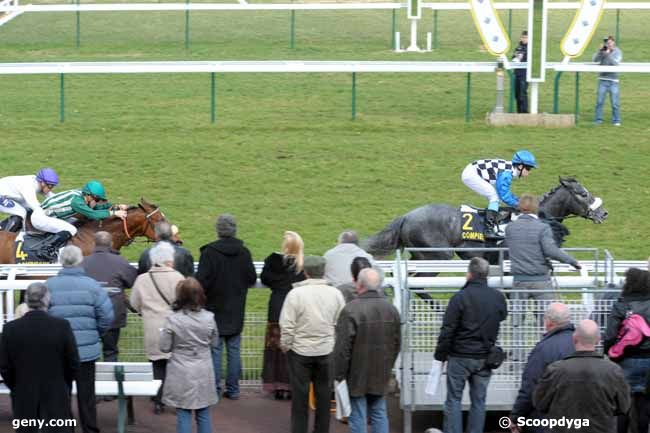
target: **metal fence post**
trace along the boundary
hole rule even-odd
[[[80,12],[78,9],[76,12],[76,29],[75,42],[76,48],[80,48]],[[80,4],[80,0],[76,0],[76,4],[78,8]]]
[[[291,10],[290,29],[290,49],[294,49],[295,47],[295,10]]]
[[[466,88],[466,96],[465,117],[465,122],[468,123],[471,121],[471,112],[470,108],[471,104],[471,73],[469,72],[467,73]]]
[[[356,72],[352,72],[352,94],[351,98],[352,100],[351,104],[352,116],[352,120],[356,120]]]
[[[508,18],[508,36],[511,41],[512,39],[512,9],[509,9]]]
[[[394,49],[396,40],[395,41],[396,25],[396,9],[392,9],[392,15],[391,34],[391,49]]]
[[[435,49],[439,48],[438,33],[438,9],[434,10],[433,33],[433,48]]]
[[[211,122],[213,125],[216,121],[216,81],[215,72],[212,72],[211,75]]]
[[[559,89],[560,79],[562,75],[562,71],[560,71],[556,73],[554,81],[554,88],[553,109],[553,113],[558,115],[559,111]]]
[[[616,37],[616,43],[619,44],[620,44],[620,9],[617,9],[616,12],[616,29],[615,33]]]
[[[509,93],[508,112],[513,114],[514,110],[515,95],[514,90],[514,74],[512,70],[508,69],[507,71],[509,76]]]
[[[579,103],[580,91],[580,73],[576,71],[575,92],[575,121],[576,125],[578,124],[579,120],[579,111],[580,107]]]
[[[60,75],[60,121],[62,124],[65,120],[65,103],[64,82],[64,75],[62,72]]]
[[[190,39],[189,41],[190,35],[190,13],[189,9],[185,9],[185,49],[189,49]],[[186,0],[186,6],[189,6],[189,0]]]

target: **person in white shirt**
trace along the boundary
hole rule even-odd
[[[307,280],[296,283],[288,294],[283,305],[279,322],[281,333],[280,347],[288,356],[292,396],[291,433],[307,433],[308,417],[309,382],[313,382],[316,406],[314,433],[327,433],[329,429],[330,413],[330,403],[333,379],[331,369],[331,354],[334,348],[335,336],[335,327],[340,313],[346,303],[341,292],[323,279],[325,268],[325,258],[316,256],[307,256],[304,260],[304,270]]]
[[[0,224],[0,230],[11,232],[17,232],[21,230],[28,211],[32,210],[31,221],[34,228],[42,231],[55,233],[68,227],[67,223],[56,218],[48,217],[43,211],[37,197],[38,193],[48,197],[59,182],[59,178],[56,172],[51,168],[42,168],[36,175],[16,176],[5,177],[0,179],[0,212],[11,215]]]

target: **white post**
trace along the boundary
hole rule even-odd
[[[400,32],[395,32],[395,46],[394,48],[395,52],[401,52],[401,36]]]
[[[532,82],[531,84],[530,82],[531,90],[530,110],[530,114],[537,114],[538,112],[538,98],[539,82]]]
[[[417,20],[412,18],[411,23],[411,42],[410,46],[406,49],[406,51],[415,52],[419,52],[420,50],[417,45]]]
[[[432,34],[431,32],[427,32],[427,50],[428,52],[432,51]]]

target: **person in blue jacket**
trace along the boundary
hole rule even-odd
[[[474,191],[488,199],[488,205],[486,211],[486,232],[493,233],[497,225],[497,219],[500,201],[514,208],[518,207],[519,199],[511,190],[512,181],[519,178],[526,177],[530,174],[531,170],[538,167],[535,157],[529,150],[520,150],[515,153],[510,161],[502,159],[485,159],[473,161],[464,168],[461,178],[464,184]]]
[[[87,276],[82,266],[83,256],[80,247],[69,245],[62,249],[59,258],[62,268],[58,275],[48,279],[46,283],[51,295],[49,314],[67,320],[72,328],[76,343],[80,361],[80,366],[74,379],[77,386],[77,399],[82,433],[99,433],[95,401],[95,362],[100,357],[101,351],[100,336],[109,330],[114,319],[114,312],[112,303],[106,290],[95,280]]]

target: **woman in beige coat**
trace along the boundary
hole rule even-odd
[[[213,313],[203,309],[205,298],[203,287],[196,279],[190,277],[178,284],[176,301],[173,306],[174,313],[168,317],[164,327],[161,331],[160,348],[163,352],[171,352],[171,357],[168,363],[166,380],[164,385],[162,402],[167,405],[177,408],[177,433],[192,433],[192,412],[195,412],[197,424],[197,433],[212,433],[209,407],[217,403],[218,398],[214,384],[214,374],[211,353],[212,348],[219,345],[219,335]]]
[[[171,306],[176,299],[176,286],[184,279],[183,275],[173,269],[174,255],[174,248],[166,242],[160,242],[150,250],[150,257],[153,265],[149,271],[138,276],[133,286],[130,299],[131,306],[142,315],[144,330],[144,346],[148,359],[152,362],[154,378],[164,381],[166,364],[171,354],[160,351],[160,330],[163,326],[167,317],[172,313]],[[153,399],[154,403],[154,411],[157,415],[164,409],[161,401],[162,385],[158,393]]]

